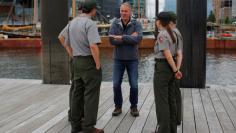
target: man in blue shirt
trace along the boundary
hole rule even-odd
[[[129,98],[131,105],[131,115],[135,117],[140,115],[137,109],[138,97],[138,46],[142,39],[142,27],[140,23],[134,19],[131,18],[131,7],[129,3],[125,2],[125,3],[121,4],[120,11],[121,18],[115,20],[112,24],[109,33],[110,39],[110,43],[115,46],[114,53],[113,77],[113,87],[114,95],[115,109],[112,114],[113,116],[117,116],[122,113],[122,106],[123,100],[121,88],[121,85],[125,69],[127,70],[128,78],[129,78],[130,90],[130,98]]]

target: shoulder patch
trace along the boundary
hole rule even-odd
[[[162,35],[161,37],[160,35],[158,39],[160,43],[164,43],[163,42],[165,38],[166,37]]]

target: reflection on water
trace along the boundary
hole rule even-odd
[[[139,81],[142,82],[152,81],[153,73],[154,57],[152,53],[153,53],[153,50],[151,49],[144,49],[140,50],[140,57],[138,71],[139,69]],[[103,73],[103,80],[106,81],[112,81],[112,68],[113,62],[112,55],[113,57],[112,49],[102,49],[101,52],[102,65]],[[126,71],[123,78],[123,81],[128,81],[128,77]]]
[[[0,52],[0,78],[14,78],[33,79],[40,79],[41,77],[41,49],[2,49],[1,47]]]
[[[226,50],[228,51],[222,50],[208,50],[207,52],[207,56],[206,65],[207,63],[206,72],[207,70],[206,78],[207,84],[226,85],[236,85],[236,51],[234,50]]]
[[[41,79],[41,49],[0,49],[0,78],[13,78],[36,79]],[[206,76],[206,80],[207,84],[226,85],[236,85],[236,51],[224,51],[208,50],[207,53],[206,69],[207,73]],[[139,73],[139,82],[152,82],[153,74],[154,58],[152,49],[140,49]],[[102,66],[103,72],[103,81],[112,81],[112,66],[113,62],[112,55],[112,49],[101,49]],[[127,73],[124,76],[124,81],[127,81]]]

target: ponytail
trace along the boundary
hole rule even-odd
[[[174,35],[172,30],[168,24],[166,27],[167,31],[171,38],[174,44],[175,42],[176,44],[176,39]]]

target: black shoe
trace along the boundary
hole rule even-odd
[[[121,114],[122,113],[122,109],[120,107],[116,107],[112,114],[112,116],[117,116]]]
[[[104,133],[104,130],[103,129],[99,129],[95,128],[91,133]]]
[[[78,133],[82,131],[82,125],[80,124],[75,124],[71,123],[71,133]]]
[[[68,121],[71,122],[72,121],[71,116],[71,110],[69,108],[68,113]]]
[[[78,133],[82,132],[82,128],[72,128],[71,133]]]
[[[135,117],[139,116],[139,112],[137,108],[138,107],[132,107],[131,110],[131,112],[130,112],[133,117]]]
[[[181,121],[177,121],[177,126],[180,126],[181,125]]]

